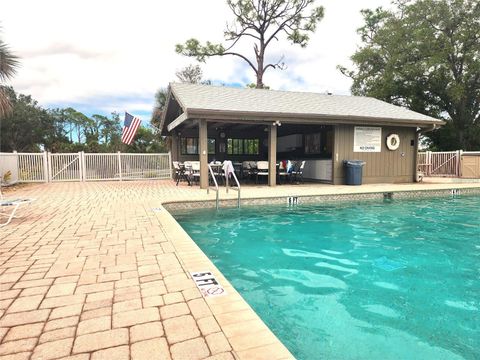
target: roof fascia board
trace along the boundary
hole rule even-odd
[[[416,120],[389,118],[380,118],[356,116],[337,116],[313,114],[274,113],[257,113],[247,112],[225,111],[197,109],[189,109],[189,117],[195,117],[218,120],[219,121],[232,121],[239,120],[252,122],[265,121],[275,121],[281,119],[286,123],[303,123],[307,122],[312,123],[326,122],[333,123],[347,123],[358,124],[359,121],[370,124],[391,125],[399,125],[404,124],[408,126],[416,125],[414,126],[425,127],[433,124],[440,125],[444,125],[446,121],[437,120],[432,118],[432,120]]]
[[[178,103],[182,109],[185,114],[187,110],[182,102],[176,94],[175,95],[174,86],[171,85],[173,84],[169,84],[167,95],[166,104],[165,109],[164,109],[162,114],[160,126],[160,130],[162,131],[165,123],[168,107],[172,98],[173,97]],[[170,131],[168,128],[167,126],[167,130]]]
[[[174,120],[167,126],[167,130],[170,132],[185,121],[188,117],[186,112],[184,112]]]
[[[160,122],[160,131],[163,131],[163,127],[165,122],[168,106],[170,102],[172,89],[171,88],[170,84],[167,91],[166,107],[162,110],[162,114]]]

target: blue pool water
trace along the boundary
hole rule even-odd
[[[300,359],[480,359],[480,197],[463,196],[456,198],[374,201],[328,205],[268,206],[245,207],[241,209],[199,210],[174,213],[178,221],[293,354]]]

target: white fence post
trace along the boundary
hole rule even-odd
[[[118,165],[119,177],[119,181],[122,181],[122,171],[121,156],[121,152],[119,151],[117,152],[118,160]]]
[[[78,152],[78,157],[79,173],[79,180],[82,181],[83,181],[83,173],[82,152]]]
[[[170,178],[174,179],[173,178],[173,174],[172,163],[171,151],[169,151],[168,154],[168,159],[170,174]]]
[[[426,176],[430,176],[431,175],[432,159],[431,155],[431,151],[427,151],[426,154],[426,171]]]
[[[17,168],[17,179],[20,180],[22,175],[20,171],[20,162],[19,155],[17,151],[13,151],[13,152],[15,155],[15,161]]]
[[[85,182],[87,177],[86,170],[86,162],[85,155],[84,151],[81,152],[81,156],[82,174],[82,181]]]
[[[45,182],[49,182],[48,165],[48,154],[45,150],[43,153],[43,166],[44,180]]]
[[[13,151],[13,152],[15,156],[15,164],[16,162],[18,180],[21,180],[20,165],[19,160],[19,156],[17,151]]]
[[[50,183],[53,179],[51,178],[53,177],[52,170],[52,159],[51,152],[48,152],[47,156],[48,160],[48,178]]]
[[[456,170],[456,175],[457,177],[461,177],[461,173],[462,165],[461,167],[462,159],[462,155],[463,151],[461,150],[457,150],[456,161],[457,159]]]

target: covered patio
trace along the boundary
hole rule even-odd
[[[331,171],[332,161],[333,129],[330,125],[297,125],[277,123],[265,123],[261,124],[208,121],[203,121],[206,127],[207,153],[207,162],[212,165],[215,171],[223,169],[217,165],[227,160],[231,161],[234,167],[236,176],[243,185],[250,184],[267,184],[271,186],[278,184],[289,184],[303,182],[303,164],[308,158],[310,167],[306,169],[307,178],[312,181],[311,166],[320,164],[323,168],[323,172],[318,174],[315,180],[326,183],[332,183],[332,175]],[[195,121],[187,121],[172,132],[172,158],[181,163],[191,164],[191,162],[201,161],[202,157],[198,155],[204,153],[199,136],[199,123]],[[303,144],[303,138],[311,139],[309,134],[313,134],[325,145],[320,149],[308,149],[306,154]],[[268,162],[265,169],[261,168],[263,162]],[[287,173],[287,160],[290,168]],[[317,153],[311,155],[312,150]]]

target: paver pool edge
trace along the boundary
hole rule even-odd
[[[173,245],[181,263],[187,273],[205,270],[212,271],[227,293],[225,296],[213,297],[206,297],[205,300],[235,352],[240,359],[294,359],[293,356],[264,323],[261,319],[224,276],[203,252],[168,211],[163,211],[156,214],[157,218],[161,221],[164,226],[166,236]]]

